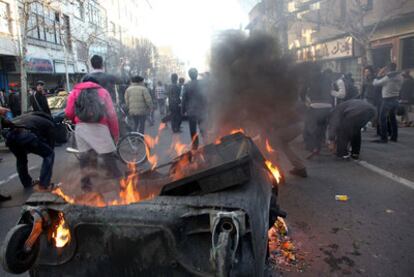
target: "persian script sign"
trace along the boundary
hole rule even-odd
[[[314,45],[297,50],[297,56],[298,60],[302,61],[317,60],[322,60],[342,58],[351,57],[353,56],[353,38],[350,36],[347,37]]]

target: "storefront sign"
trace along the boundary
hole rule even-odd
[[[27,65],[27,71],[31,73],[53,73],[54,71],[54,69],[52,61],[47,59],[29,58]]]
[[[297,59],[301,61],[305,61],[324,60],[351,57],[353,56],[353,38],[351,36],[343,38],[318,44],[303,48],[297,50]]]
[[[64,62],[60,61],[55,61],[55,73],[66,73],[66,69],[67,69],[68,73],[71,74],[75,73],[74,63],[68,63],[66,68],[65,65]]]

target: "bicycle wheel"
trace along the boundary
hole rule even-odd
[[[147,157],[146,150],[146,146],[143,135],[139,133],[135,132],[131,132],[124,136],[120,139],[117,145],[117,153],[121,160],[125,163],[131,163],[140,164],[146,161]]]

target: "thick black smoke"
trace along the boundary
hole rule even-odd
[[[220,36],[213,47],[211,59],[211,76],[212,80],[210,90],[210,117],[214,121],[214,126],[219,135],[227,134],[231,129],[244,128],[251,137],[265,132],[271,128],[277,129],[288,125],[298,119],[296,108],[298,94],[307,71],[303,65],[299,66],[290,59],[282,56],[276,40],[269,35],[261,34],[249,36],[239,31],[227,31]]]

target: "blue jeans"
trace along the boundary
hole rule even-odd
[[[384,98],[381,105],[380,112],[380,130],[381,140],[386,141],[388,141],[388,136],[387,119],[389,119],[391,132],[391,140],[397,140],[398,138],[398,125],[396,117],[396,112],[399,105],[398,100],[397,98]]]
[[[27,130],[21,129],[15,129],[17,130],[12,130],[6,135],[7,141],[7,145],[16,158],[16,166],[20,181],[24,187],[30,187],[32,184],[32,178],[28,171],[28,161],[27,156],[31,153],[42,157],[43,159],[40,175],[40,186],[46,187],[50,185],[53,170],[54,158],[54,152],[53,148],[39,138],[34,134]]]

